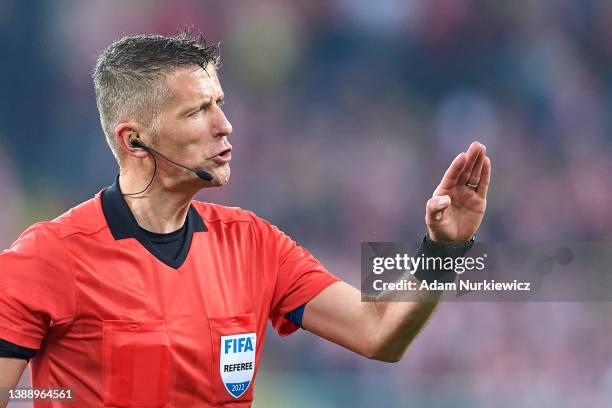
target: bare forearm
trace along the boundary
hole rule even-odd
[[[360,291],[344,282],[337,282],[323,291],[306,305],[302,322],[304,328],[317,335],[371,359],[392,362],[399,360],[410,343],[422,328],[432,313],[440,299],[441,292],[433,291],[424,291],[413,294],[413,302],[402,301],[400,292],[388,292],[379,298],[364,302]]]
[[[428,266],[424,264],[412,274],[407,271],[400,281],[408,281],[408,291],[403,290],[384,292],[374,299],[368,313],[377,322],[376,337],[376,358],[385,361],[399,361],[409,345],[424,326],[432,314],[440,300],[443,291],[420,290],[421,281],[445,283],[449,283],[456,278],[456,274],[453,270],[439,266]],[[442,244],[433,241],[426,237],[423,241],[417,255],[426,258],[435,258],[444,259],[464,256],[474,243],[473,239],[466,242]]]
[[[443,293],[442,291],[423,291],[411,292],[410,301],[406,301],[406,293],[397,291],[384,293],[371,302],[370,313],[377,322],[376,336],[377,352],[373,358],[383,361],[392,362],[399,361],[408,347],[421,330],[432,315],[438,304]],[[405,278],[418,283],[411,274]]]

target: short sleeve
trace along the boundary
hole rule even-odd
[[[43,224],[36,224],[25,231],[11,247],[0,254],[0,338],[23,347],[38,349],[48,330],[59,329],[73,321],[75,299],[74,292],[74,281],[65,251],[61,243]]]
[[[313,255],[290,238],[276,227],[264,221],[262,228],[266,229],[266,240],[265,247],[274,252],[272,259],[276,264],[277,270],[275,288],[272,301],[270,318],[273,326],[279,335],[287,336],[300,328],[284,316],[307,303],[327,287],[340,280],[329,272]]]

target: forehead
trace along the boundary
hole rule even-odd
[[[170,91],[170,95],[169,102],[180,104],[189,104],[213,97],[217,97],[223,92],[215,69],[211,64],[205,70],[198,66],[180,67],[167,76],[166,83]]]

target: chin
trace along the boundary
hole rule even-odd
[[[228,169],[225,171],[215,172],[213,175],[213,179],[211,183],[214,187],[220,187],[224,186],[229,182],[230,176],[230,170]]]
[[[229,178],[227,179],[220,180],[216,178],[211,182],[211,186],[214,187],[220,187],[224,186],[229,182]]]

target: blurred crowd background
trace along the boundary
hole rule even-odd
[[[100,128],[90,74],[98,52],[116,39],[132,33],[174,34],[183,25],[193,25],[211,42],[221,41],[224,64],[219,74],[227,97],[224,109],[234,127],[232,178],[227,188],[201,192],[199,199],[249,209],[274,223],[315,254],[335,274],[358,287],[361,241],[418,241],[425,233],[424,206],[451,160],[475,139],[484,143],[494,166],[486,217],[478,235],[480,241],[603,241],[612,237],[612,2],[590,0],[486,1],[456,0],[200,1],[0,1],[0,35],[3,53],[0,68],[0,242],[5,249],[29,224],[54,217],[111,184],[118,170]],[[612,305],[608,303],[445,303],[399,364],[391,365],[369,361],[304,332],[282,339],[270,333],[257,381],[254,407],[612,407]]]

